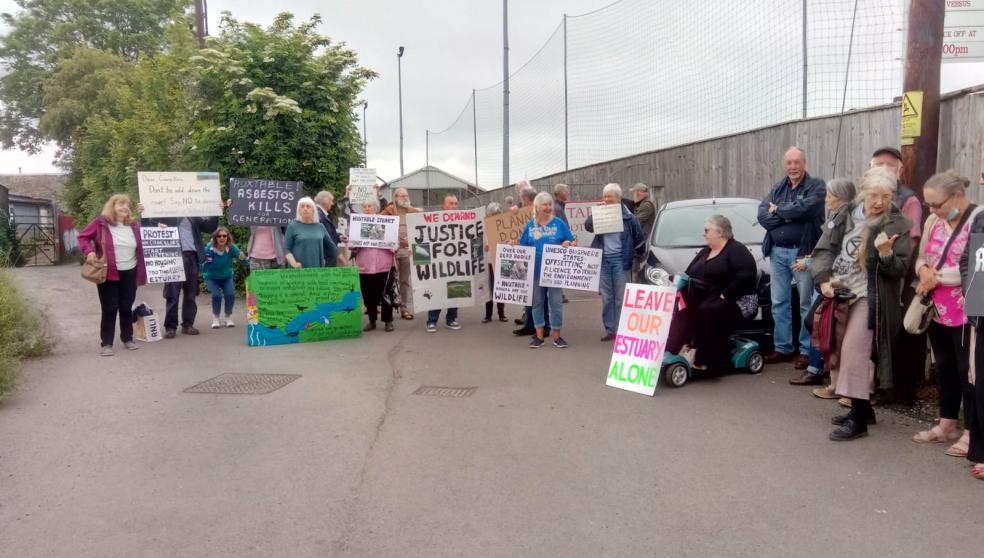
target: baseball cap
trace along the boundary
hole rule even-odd
[[[873,153],[872,158],[876,157],[883,154],[889,154],[901,161],[903,158],[901,152],[897,149],[893,147],[886,146],[878,149]]]

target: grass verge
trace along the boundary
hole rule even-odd
[[[15,386],[17,370],[22,360],[47,354],[50,350],[50,343],[47,336],[44,320],[21,295],[8,271],[0,269],[0,395],[9,392]]]

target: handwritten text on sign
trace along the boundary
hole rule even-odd
[[[532,295],[534,279],[533,268],[535,264],[535,247],[513,246],[506,244],[498,244],[496,252],[496,266],[494,276],[495,283],[493,301],[498,302],[528,306],[532,304]]]
[[[229,213],[229,223],[242,226],[267,226],[286,225],[295,217],[297,200],[302,196],[303,182],[234,178],[230,178],[229,191],[232,202]]]
[[[593,230],[595,234],[619,233],[623,231],[624,227],[622,219],[622,204],[595,205],[591,210]]]
[[[627,284],[624,293],[622,308],[606,385],[653,396],[658,380],[666,342],[671,324],[676,293],[675,288],[635,284]]]
[[[157,283],[180,282],[186,281],[181,250],[177,227],[142,227],[141,234],[143,251],[148,283]]]
[[[406,219],[411,252],[411,278],[414,308],[419,311],[455,307],[467,307],[486,302],[490,299],[488,273],[485,256],[484,207],[471,210],[455,210],[407,214]]]
[[[348,247],[356,247],[397,249],[399,245],[399,237],[400,217],[371,214],[352,214],[350,221]]]
[[[214,172],[138,172],[138,183],[140,202],[145,206],[141,217],[199,217],[218,216],[222,214],[221,203],[221,190],[219,182],[219,174]]]
[[[554,287],[595,292],[599,290],[601,264],[603,251],[599,249],[576,247],[565,248],[558,245],[544,245],[543,249],[540,273],[540,285],[546,287]]]
[[[352,187],[349,196],[353,212],[362,212],[362,204],[366,202],[378,199],[376,188],[376,169],[372,168],[350,168],[350,178],[349,183]]]
[[[526,225],[530,221],[532,214],[532,207],[519,208],[516,212],[508,211],[487,217],[485,224],[485,228],[491,256],[495,257],[496,251],[496,246],[519,240]],[[494,264],[494,258],[491,263]]]

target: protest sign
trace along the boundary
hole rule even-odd
[[[349,194],[349,198],[353,212],[361,212],[363,203],[373,200],[377,200],[376,179],[376,169],[372,168],[350,168],[350,176],[349,183],[352,187]]]
[[[973,233],[967,247],[969,280],[965,300],[965,315],[972,317],[979,317],[984,316],[984,233]]]
[[[399,235],[400,217],[372,214],[351,214],[350,225],[348,233],[348,246],[352,248],[364,247],[371,248],[382,248],[397,249],[399,245]]]
[[[148,283],[185,282],[185,274],[179,236],[177,227],[141,227],[141,233],[142,247]]]
[[[488,274],[484,246],[484,207],[470,210],[455,210],[408,214],[406,218],[411,252],[411,279],[414,309],[418,311],[456,307],[467,307],[486,302],[490,299]]]
[[[672,287],[660,287],[631,283],[626,285],[623,297],[622,308],[606,385],[653,396],[660,373],[663,356],[673,314],[676,289]]]
[[[490,264],[494,269],[497,246],[503,243],[507,244],[512,241],[518,242],[526,225],[530,221],[532,214],[532,207],[518,209],[515,213],[508,210],[502,213],[487,217],[485,221],[485,227],[486,235],[490,249],[489,254],[491,260]]]
[[[255,270],[247,277],[247,337],[249,346],[261,346],[300,343],[361,336],[362,325],[362,303],[358,267],[343,267]]]
[[[524,246],[513,246],[506,244],[498,244],[496,252],[494,282],[494,302],[498,302],[528,306],[532,305],[532,296],[534,280],[535,248]]]
[[[559,245],[544,245],[541,262],[540,275],[540,285],[544,287],[554,287],[595,292],[599,290],[601,264],[603,250],[599,249],[576,247],[572,246],[565,248]]]
[[[578,201],[565,203],[565,211],[568,221],[569,227],[576,237],[578,246],[585,247],[590,247],[594,237],[594,233],[588,232],[585,228],[585,223],[587,219],[591,214],[591,208],[598,205],[599,201]]]
[[[139,201],[143,204],[144,210],[141,216],[145,218],[172,217],[199,217],[218,216],[222,214],[221,203],[221,191],[218,172],[138,172]]]
[[[594,234],[621,233],[624,227],[622,219],[622,205],[618,203],[616,204],[596,205],[591,208],[591,212],[593,224]]]
[[[236,178],[231,178],[229,182],[229,192],[232,203],[229,212],[229,223],[238,226],[279,226],[286,225],[296,217],[296,203],[303,195],[303,182]]]

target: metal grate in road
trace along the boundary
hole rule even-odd
[[[452,387],[430,386],[422,386],[412,393],[415,395],[421,395],[459,398],[470,397],[478,387]]]
[[[301,375],[283,374],[225,373],[200,383],[183,391],[187,393],[223,394],[242,395],[251,395],[268,394],[281,388],[301,377]]]

